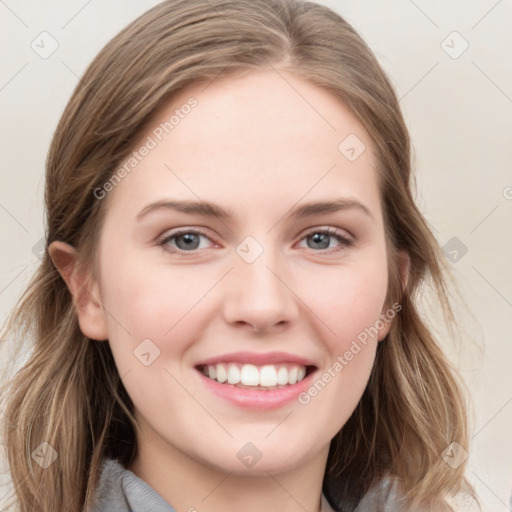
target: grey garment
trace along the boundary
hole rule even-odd
[[[431,505],[421,505],[412,507],[401,491],[398,480],[391,478],[382,478],[378,484],[370,488],[359,504],[354,512],[450,512],[452,509],[443,501],[439,501]]]
[[[107,458],[104,463],[99,485],[96,492],[95,502],[90,512],[177,512],[174,508],[169,504],[152,488],[144,481],[138,477],[132,472],[126,469],[117,461]],[[370,489],[359,504],[354,512],[411,512],[411,508],[407,504],[399,489],[398,481],[389,478],[385,478]],[[445,503],[438,503],[434,506],[415,508],[413,512],[443,512],[451,510]],[[322,494],[321,512],[335,512],[326,499]]]
[[[91,512],[176,512],[176,510],[170,505],[153,489],[148,484],[138,477],[132,472],[126,469],[118,462],[108,458],[104,463],[99,485],[96,491],[95,502]]]
[[[150,486],[132,472],[126,469],[117,461],[107,458],[104,463],[99,485],[96,492],[95,502],[90,512],[177,512],[174,508],[169,504]],[[323,495],[321,512],[334,512]]]
[[[400,498],[397,483],[392,481],[389,479],[382,479],[379,484],[374,486],[368,491],[359,504],[354,512],[409,512],[409,510]]]

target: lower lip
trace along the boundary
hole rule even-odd
[[[214,380],[207,377],[199,371],[197,372],[207,387],[218,396],[242,408],[253,409],[273,409],[281,407],[293,401],[298,399],[298,395],[305,391],[309,387],[314,371],[303,379],[303,380],[293,385],[274,390],[254,390],[241,388],[228,384],[222,384]]]

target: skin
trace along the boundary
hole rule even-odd
[[[352,342],[388,309],[385,299],[388,282],[386,244],[375,157],[368,134],[347,107],[329,93],[286,72],[266,69],[187,88],[155,116],[155,127],[193,96],[199,103],[107,196],[108,205],[98,251],[97,279],[91,282],[74,267],[75,250],[58,241],[51,245],[51,255],[76,299],[86,282],[89,292],[76,302],[80,328],[91,339],[108,340],[125,387],[133,400],[139,425],[137,458],[129,469],[152,486],[179,511],[195,510],[204,511],[319,510],[322,481],[330,442],[354,410],[368,382],[378,342],[388,333],[388,322],[309,404],[291,403],[273,410],[248,410],[232,405],[207,390],[194,367],[202,359],[235,351],[266,352],[285,351],[311,359],[320,375],[350,348]],[[170,199],[210,201],[232,212],[232,218],[222,219],[159,208],[137,220],[137,216],[148,204]],[[369,211],[356,207],[300,218],[287,217],[293,207],[312,201],[325,201],[341,198],[357,201]],[[350,133],[365,143],[366,150],[352,163],[337,148]],[[182,238],[161,240],[173,234],[177,227],[203,231],[198,248],[186,252]],[[264,251],[253,263],[247,263],[235,251],[246,236],[252,236]],[[161,354],[147,367],[133,355],[144,338],[152,340]],[[331,236],[327,250],[306,236],[329,227],[353,242],[347,247]],[[251,468],[243,466],[236,453],[249,441],[261,451],[261,459]]]

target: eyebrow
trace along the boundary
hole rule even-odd
[[[150,204],[145,207],[137,214],[136,219],[139,220],[148,214],[154,211],[170,209],[192,215],[200,215],[224,219],[232,217],[233,213],[222,208],[222,207],[206,201],[189,201],[167,200],[162,200]]]
[[[151,212],[162,210],[173,210],[192,215],[199,215],[211,217],[217,217],[220,219],[228,219],[233,217],[233,211],[225,209],[213,203],[206,201],[189,201],[167,200],[161,200],[150,204],[145,207],[137,214],[136,219],[140,220]],[[348,198],[339,198],[331,200],[311,202],[298,206],[292,209],[284,216],[291,218],[302,218],[345,210],[355,209],[362,212],[372,219],[374,218],[368,207],[362,203],[354,199]]]

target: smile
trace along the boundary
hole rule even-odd
[[[231,363],[222,363],[203,365],[198,368],[205,376],[219,383],[233,385],[240,388],[257,389],[263,390],[267,389],[278,389],[301,382],[305,377],[308,372],[308,367],[298,364],[286,363],[288,364],[269,364],[258,366],[253,364]]]
[[[295,402],[299,394],[304,391],[310,386],[318,367],[311,359],[291,353],[279,351],[268,353],[260,353],[244,351],[220,354],[199,361],[195,366],[196,373],[199,377],[205,390],[221,400],[237,407],[253,410],[266,410],[279,408]]]

